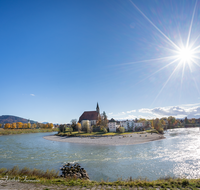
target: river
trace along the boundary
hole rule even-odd
[[[4,136],[0,136],[0,168],[4,167],[9,168],[17,165],[21,168],[26,166],[27,167],[41,169],[53,169],[57,170],[66,162],[78,162],[81,166],[85,168],[89,175],[91,180],[95,180],[99,181],[102,179],[111,181],[115,181],[119,178],[126,179],[131,176],[134,179],[139,177],[154,180],[159,178],[168,176],[175,177],[200,178],[200,132],[199,128],[183,128],[164,131],[166,139],[150,142],[142,144],[122,146],[106,146],[77,144],[51,141],[45,139],[42,137],[53,133],[40,133]]]

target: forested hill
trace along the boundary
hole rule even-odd
[[[28,123],[28,119],[25,119],[20,117],[8,115],[3,115],[1,116],[0,117],[0,124],[7,123],[16,123],[17,122]],[[35,121],[31,120],[30,119],[30,123],[37,123]]]

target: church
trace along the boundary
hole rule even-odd
[[[97,102],[96,111],[86,111],[79,117],[79,121],[78,122],[82,124],[84,121],[88,121],[90,122],[90,126],[95,125],[96,125],[98,118],[100,115],[100,111],[98,103]]]

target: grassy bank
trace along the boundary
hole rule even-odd
[[[108,187],[115,188],[122,187],[126,189],[133,188],[144,188],[146,189],[151,188],[155,189],[157,188],[172,189],[176,188],[181,189],[185,188],[190,189],[195,189],[200,188],[200,179],[171,178],[169,177],[152,181],[150,181],[146,179],[135,179],[119,180],[112,182],[107,181],[103,181],[103,180],[99,182],[95,181],[83,180],[72,178],[60,178],[57,172],[53,170],[49,171],[50,170],[44,171],[36,169],[32,169],[32,170],[28,168],[19,169],[18,167],[15,167],[11,169],[0,168],[0,178],[6,180],[6,178],[10,180],[15,179],[13,178],[18,179],[23,183],[26,175],[26,180],[37,180],[38,185],[39,184],[52,185],[60,185],[82,187],[87,187],[87,189],[91,189],[93,187],[100,187],[104,188]]]
[[[148,133],[158,133],[157,131],[153,129],[154,130],[150,130],[138,132],[126,132],[122,133],[114,132],[106,132],[108,133],[100,132],[94,132],[88,133],[81,131],[80,133],[77,131],[75,131],[70,134],[70,132],[66,131],[65,133],[63,132],[58,133],[57,135],[60,136],[77,136],[75,137],[82,136],[87,136],[85,137],[90,136],[109,136],[124,135],[130,135],[134,133],[143,134],[147,132]]]
[[[0,131],[0,135],[6,135],[19,134],[34,133],[50,132],[58,131],[58,129],[1,129]]]
[[[61,136],[78,136],[76,137],[81,136],[107,136],[112,135],[110,136],[121,135],[126,135],[134,133],[132,132],[119,133],[115,132],[117,133],[113,132],[107,132],[109,133],[100,132],[94,132],[88,133],[81,131],[80,133],[77,131],[75,131],[70,134],[71,133],[66,131],[65,133],[61,132],[58,134],[56,135]]]

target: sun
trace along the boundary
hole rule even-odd
[[[194,54],[194,52],[192,51],[193,50],[187,47],[184,47],[182,48],[178,51],[178,55],[179,61],[180,59],[182,63],[189,63],[193,60]]]

